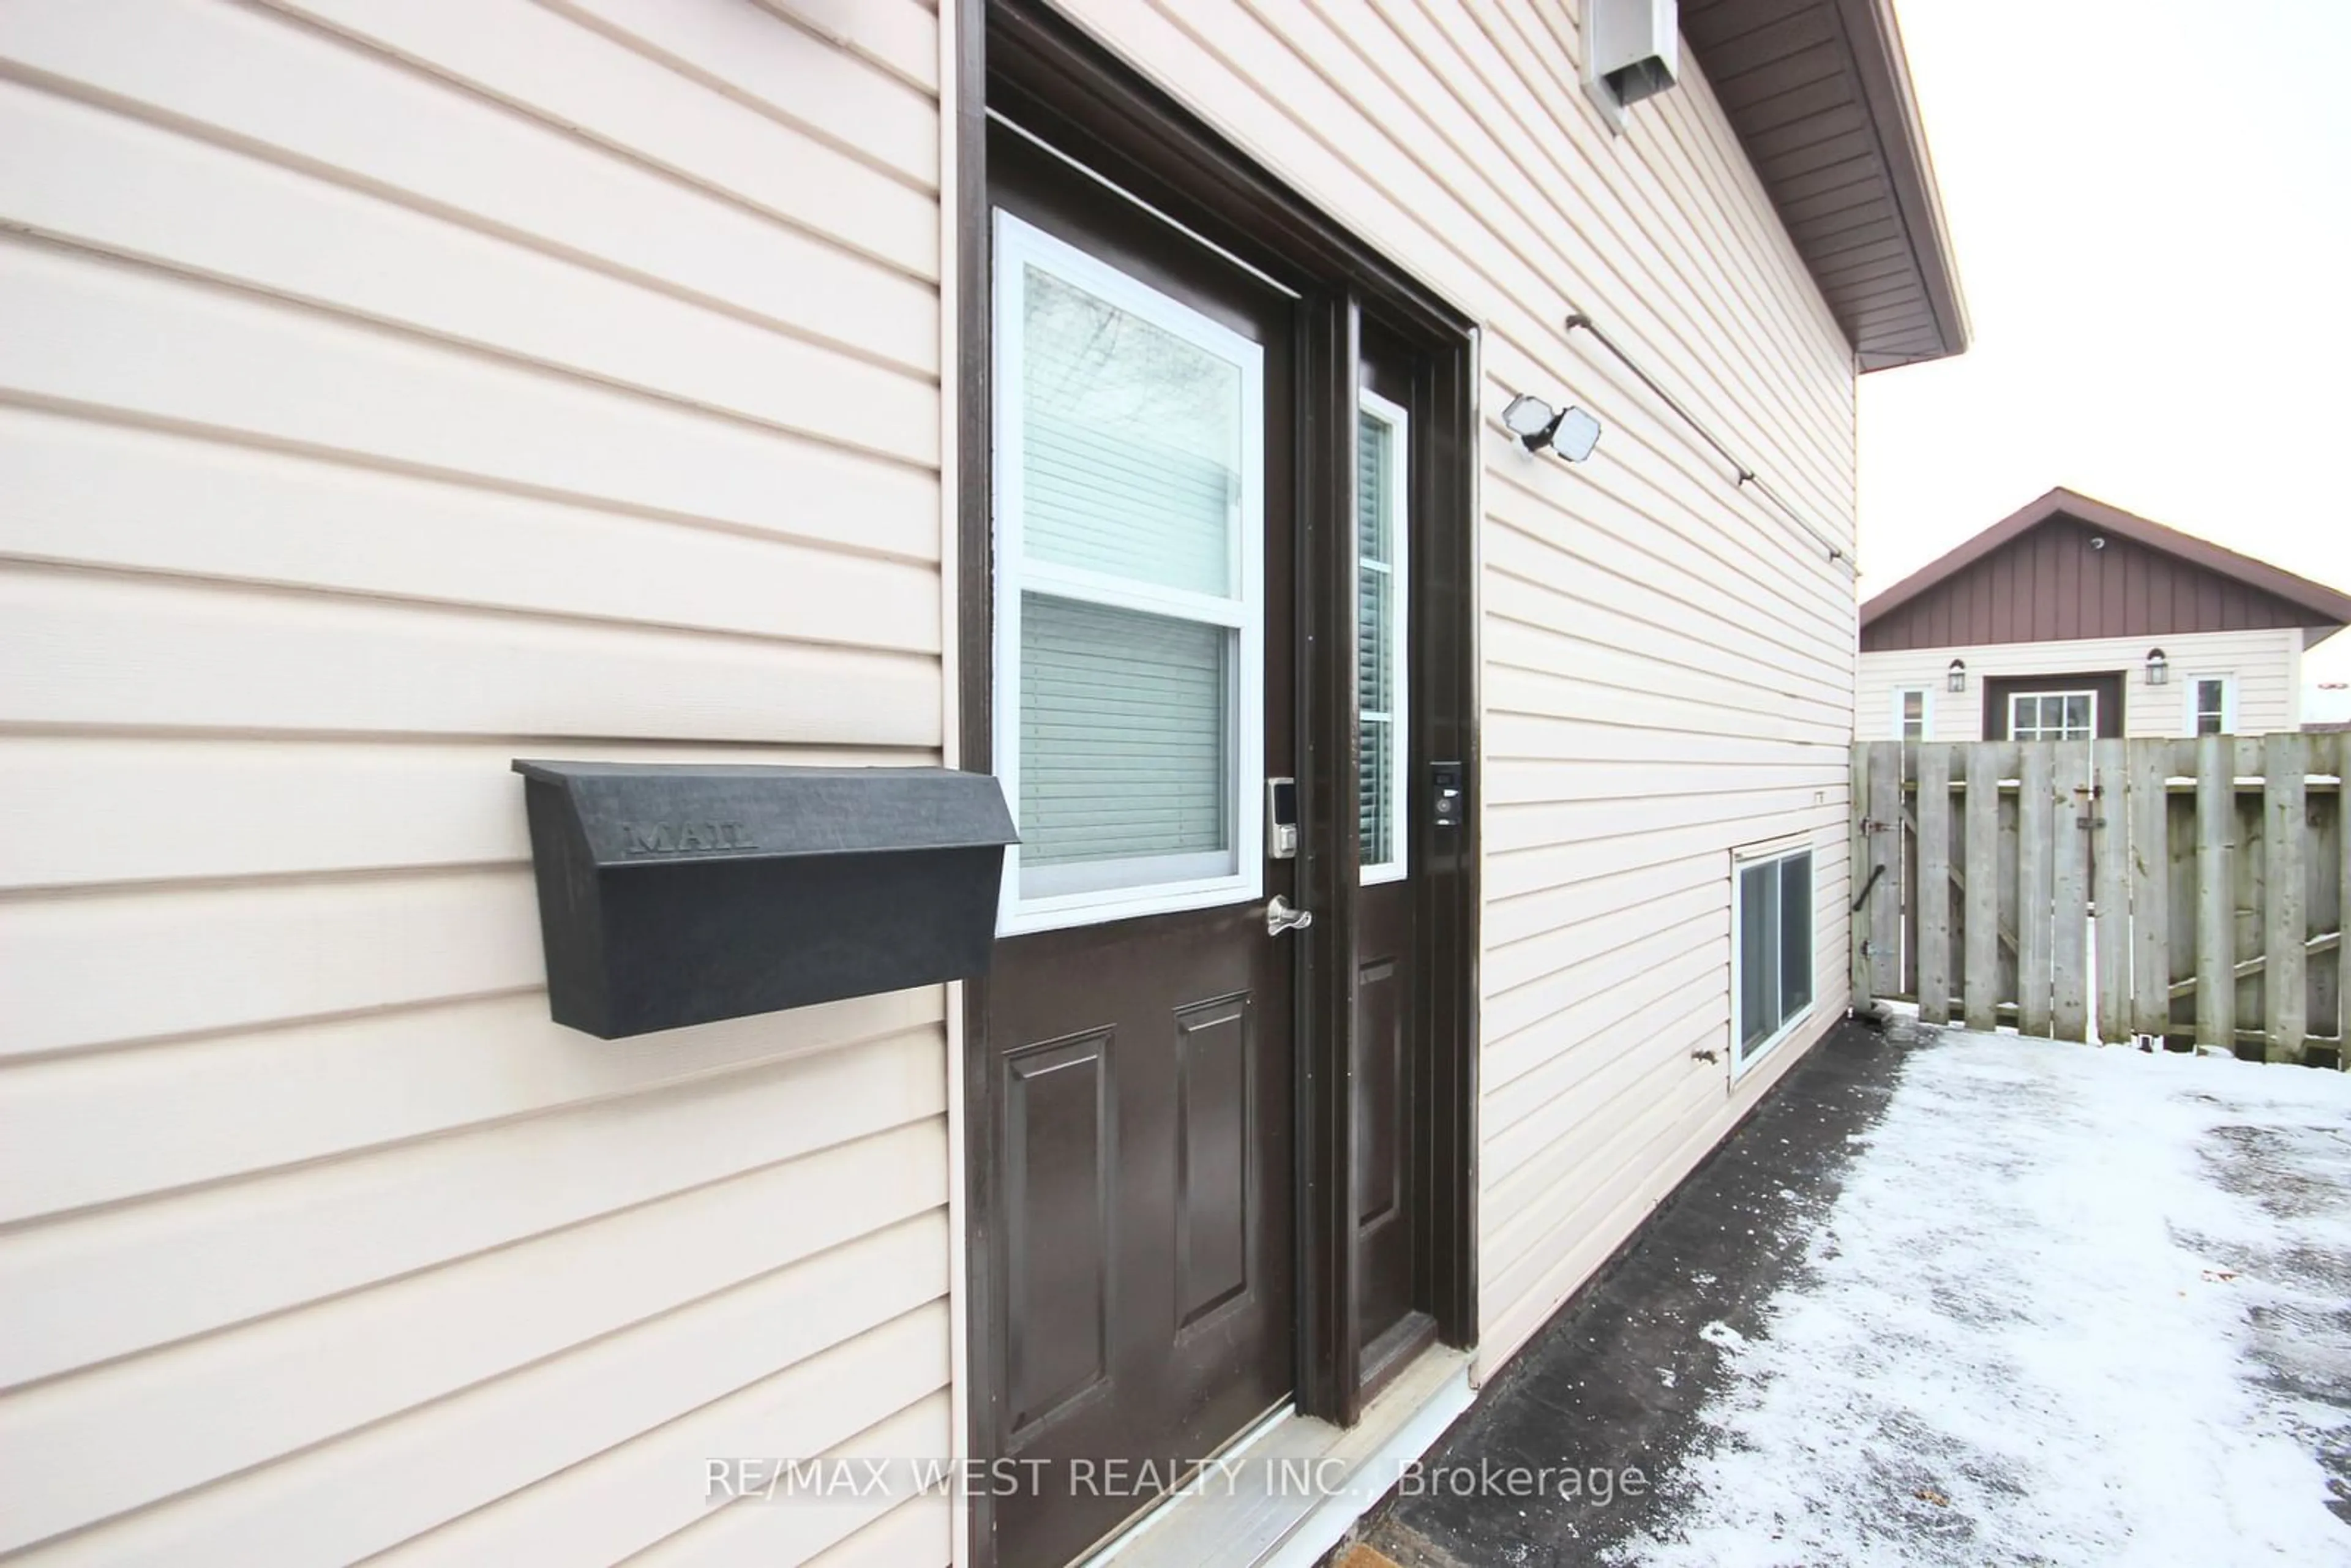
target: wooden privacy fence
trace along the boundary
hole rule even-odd
[[[2074,1040],[2161,1036],[2172,1043],[2257,1047],[2269,1061],[2346,1062],[2345,997],[2351,994],[2351,948],[2343,941],[2344,911],[2351,900],[2351,834],[2344,831],[2342,778],[2351,767],[2351,734],[2285,734],[2249,737],[1940,744],[1872,742],[1855,747],[1855,854],[1854,988],[1857,998],[1916,999],[1923,1020]]]

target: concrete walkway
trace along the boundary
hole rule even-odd
[[[1899,1028],[1886,1037],[1851,1027],[1834,1033],[1656,1217],[1625,1255],[1521,1353],[1424,1466],[1416,1495],[1392,1495],[1366,1523],[1362,1561],[1437,1568],[1598,1563],[1697,1564],[2351,1563],[2351,1079],[2336,1072]]]

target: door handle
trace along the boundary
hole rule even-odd
[[[1278,936],[1290,931],[1311,926],[1314,915],[1310,911],[1292,908],[1284,895],[1275,894],[1265,908],[1267,930],[1270,936]]]

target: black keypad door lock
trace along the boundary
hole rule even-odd
[[[1466,824],[1466,795],[1464,765],[1458,761],[1443,761],[1431,764],[1431,825],[1438,830],[1458,829]]]
[[[1299,820],[1298,791],[1294,778],[1280,777],[1267,779],[1266,854],[1270,860],[1291,860],[1297,857],[1299,844]]]

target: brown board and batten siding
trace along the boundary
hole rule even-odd
[[[2328,613],[2194,561],[2066,515],[2057,515],[1913,597],[1865,619],[1861,638],[1864,653],[2026,642],[2252,631],[2325,624]]]
[[[1853,532],[1853,355],[1699,73],[1635,111],[1626,135],[1612,138],[1580,90],[1573,5],[1092,0],[1067,7],[1081,25],[1320,206],[1481,321],[1484,843],[1479,1234],[1480,1364],[1498,1365],[1580,1284],[1830,1019],[1831,1005],[1727,1095],[1730,848],[1802,834],[1818,855],[1818,993],[1841,997],[1847,882],[1844,824],[1855,622],[1850,576],[1730,483],[1717,459],[1615,365],[1562,329],[1571,308],[1592,310],[1842,540]],[[1519,390],[1582,402],[1607,425],[1597,460],[1575,469],[1525,455],[1491,420]]]
[[[945,1562],[946,1509],[711,1509],[702,1460],[725,1453],[948,1452],[949,1239],[944,998],[926,989],[611,1043],[549,1021],[515,756],[904,763],[936,760],[942,747],[938,19],[912,0],[821,7],[822,33],[753,5],[588,0],[469,5],[79,0],[0,10],[0,942],[8,975],[0,1059],[0,1550],[38,1563],[646,1561]]]

